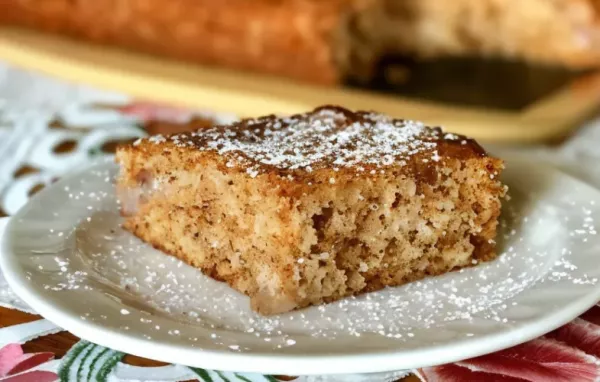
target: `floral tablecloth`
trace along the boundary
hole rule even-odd
[[[9,67],[0,63],[0,216],[11,216],[34,194],[74,168],[98,156],[110,155],[116,144],[155,132],[159,126],[148,121],[199,119],[226,122],[236,118],[231,115],[216,115],[209,112],[193,112],[137,102],[124,95],[66,83],[36,74]],[[592,381],[600,378],[600,325],[600,308],[594,308],[583,317],[545,337],[505,351],[455,364],[405,372],[359,375],[294,377],[298,381],[367,381],[380,382],[396,381],[411,373],[426,381],[554,381]],[[135,381],[277,381],[280,377],[213,371],[177,365],[150,367],[131,366],[120,362],[124,354],[84,341],[77,342],[60,360],[51,352],[24,353],[21,345],[34,338],[64,330],[43,319],[17,325],[4,326],[0,316],[0,381]],[[558,148],[527,148],[538,160],[546,161],[600,188],[600,120],[582,128],[577,135]],[[11,291],[0,272],[0,306],[32,313],[31,309]],[[556,350],[557,346],[567,346],[572,357],[559,360],[547,359],[543,355]],[[513,366],[506,368],[498,367],[507,363]],[[3,218],[0,228],[7,222]]]

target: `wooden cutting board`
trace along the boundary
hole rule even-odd
[[[328,88],[295,83],[288,80],[190,64],[72,40],[36,32],[0,27],[0,58],[14,65],[38,71],[64,79],[127,93],[139,98],[213,111],[234,113],[244,118],[273,113],[290,113],[301,112],[321,104],[338,104],[353,109],[370,109],[390,114],[397,117],[422,120],[429,124],[444,126],[447,130],[471,136],[484,141],[498,143],[529,143],[550,140],[566,136],[600,107],[600,72],[568,76],[524,104],[515,103],[525,89],[517,77],[515,86],[507,85],[498,97],[511,107],[500,108],[484,104],[474,105],[496,94],[486,86],[478,90],[466,85],[462,87],[462,80],[452,74],[431,70],[420,74],[427,85],[417,81],[410,87],[400,87],[397,92],[375,84],[368,84],[362,88],[348,86]],[[432,101],[418,92],[428,86],[440,90],[447,90],[443,101]],[[462,104],[453,101],[451,96],[469,92],[469,102]],[[496,78],[494,72],[484,72],[479,75],[485,81]],[[470,67],[452,73],[461,73],[469,81]],[[454,80],[451,88],[445,85],[446,80]],[[500,78],[496,83],[508,83]],[[525,79],[533,78],[526,74]]]

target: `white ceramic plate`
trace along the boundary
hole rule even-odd
[[[4,241],[2,263],[9,283],[22,298],[45,317],[83,338],[108,347],[148,358],[205,368],[274,374],[315,374],[373,372],[406,369],[450,362],[502,349],[536,337],[571,320],[600,299],[600,239],[595,230],[595,221],[600,215],[600,192],[555,170],[521,160],[510,160],[504,178],[511,189],[511,200],[505,203],[499,242],[500,256],[496,261],[398,288],[392,288],[331,304],[267,318],[258,316],[249,309],[247,298],[174,259],[154,250],[119,228],[120,220],[111,182],[117,169],[112,163],[101,163],[61,181],[37,195],[9,223]]]

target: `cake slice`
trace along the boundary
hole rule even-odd
[[[401,285],[428,276],[437,275],[494,258],[497,221],[505,188],[498,179],[504,162],[490,156],[473,140],[429,128],[418,122],[392,119],[374,112],[353,112],[339,107],[325,106],[305,114],[281,118],[270,116],[168,136],[156,135],[119,148],[116,156],[121,168],[117,186],[126,228],[143,240],[199,269],[212,278],[223,281],[249,297],[253,309],[265,315],[285,312],[391,286]]]

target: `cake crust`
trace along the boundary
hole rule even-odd
[[[495,255],[494,242],[501,198],[505,191],[498,178],[503,165],[501,160],[491,157],[474,141],[411,121],[396,120],[371,112],[353,112],[329,105],[304,114],[283,118],[271,116],[169,136],[157,136],[118,148],[117,159],[121,166],[118,187],[126,228],[142,239],[200,269],[208,275],[250,296],[252,307],[262,314],[274,314],[404,283],[493,259]]]

